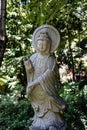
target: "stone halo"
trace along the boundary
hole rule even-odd
[[[57,49],[60,42],[60,35],[56,28],[55,29],[52,25],[44,24],[46,25],[42,25],[37,28],[36,29],[33,34],[32,39],[32,43],[35,50],[37,51],[37,45],[36,47],[37,42],[37,38],[38,38],[41,32],[47,32],[50,38],[52,43],[51,44],[51,48],[50,53],[52,53]]]

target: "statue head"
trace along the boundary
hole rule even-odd
[[[35,50],[38,51],[37,47],[37,43],[40,42],[45,41],[43,42],[45,42],[44,45],[47,44],[46,46],[48,46],[50,53],[52,53],[57,49],[60,42],[60,35],[56,28],[53,27],[53,26],[46,24],[44,25],[42,25],[35,30],[32,37],[32,43]],[[40,43],[38,44],[42,45]]]
[[[37,38],[37,43],[36,44],[38,52],[42,54],[49,54],[50,52],[51,44],[51,40],[47,32],[41,32],[39,36]]]

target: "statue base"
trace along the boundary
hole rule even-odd
[[[32,125],[29,127],[29,130],[66,130],[67,126],[68,125],[64,122],[63,126],[56,127],[54,126],[49,126],[49,128],[47,129],[43,129],[37,128]]]

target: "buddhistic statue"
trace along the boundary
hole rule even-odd
[[[66,103],[58,94],[56,90],[57,90],[57,87],[55,83],[56,81],[57,72],[58,70],[55,57],[53,53],[57,48],[59,44],[60,40],[60,36],[59,33],[53,26],[49,25],[43,25],[39,27],[34,31],[32,41],[34,48],[36,51],[36,53],[31,56],[30,59],[26,60],[24,63],[26,69],[27,79],[27,84],[26,93],[28,98],[30,98],[31,104],[34,110],[34,115],[32,124],[29,128],[29,130],[65,130],[66,128],[66,124],[65,122],[62,118],[60,114],[60,112],[64,110],[66,107]]]

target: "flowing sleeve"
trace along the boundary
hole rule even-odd
[[[52,98],[58,105],[59,107],[59,104],[61,109],[62,107],[62,105],[66,105],[65,101],[59,96],[58,95],[55,88],[55,80],[57,72],[56,74],[57,69],[56,71],[57,67],[56,69],[56,63],[55,59],[51,57],[48,61],[49,61],[48,66],[49,66],[47,70],[39,77],[38,81],[43,89],[48,95],[52,97]]]
[[[30,58],[31,59],[27,59],[31,61],[32,66],[33,70],[29,73],[30,72],[26,69],[27,82],[27,84],[30,82],[32,82],[34,73],[34,68],[33,63],[34,63],[37,56],[37,53],[33,54]]]

